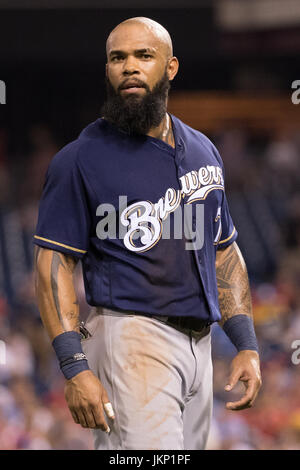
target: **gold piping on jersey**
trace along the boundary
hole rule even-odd
[[[235,226],[230,236],[227,238],[223,240],[221,240],[220,239],[219,244],[224,243],[231,239],[235,233],[236,231],[236,229]]]
[[[52,244],[66,248],[76,252],[85,253],[88,251],[84,250],[83,250],[66,245],[52,240],[48,239],[35,235],[34,234],[34,238],[47,242],[52,243]]]

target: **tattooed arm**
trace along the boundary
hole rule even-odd
[[[221,319],[219,323],[222,328],[226,322],[235,316],[239,315],[235,320],[246,320],[241,315],[245,315],[252,320],[252,308],[250,288],[246,266],[242,255],[236,243],[235,242],[228,247],[217,251],[216,260],[216,271]],[[225,388],[226,392],[232,390],[239,380],[245,384],[245,394],[240,400],[233,402],[227,402],[226,408],[232,410],[240,410],[251,407],[255,400],[262,383],[260,370],[259,357],[257,351],[249,349],[240,350],[231,363],[231,368],[229,381]],[[236,325],[235,328],[242,328],[246,321]],[[237,331],[239,336],[245,332]]]
[[[79,309],[73,282],[73,275],[78,259],[65,254],[36,246],[35,250],[36,282],[35,286],[38,305],[43,323],[49,335],[51,341],[58,335],[67,331],[75,331],[79,332]]]
[[[219,323],[222,327],[226,321],[234,315],[245,314],[252,318],[252,309],[251,296],[246,266],[242,255],[236,243],[235,242],[228,247],[217,251],[216,260],[216,271],[219,300],[219,305],[222,318]]]
[[[75,331],[79,333],[79,309],[73,282],[73,275],[77,263],[77,259],[69,255],[47,249],[36,247],[35,252],[36,280],[36,294],[42,320],[51,340],[68,331]],[[111,411],[105,408],[109,402],[107,392],[100,381],[91,370],[84,370],[65,382],[65,397],[75,423],[85,428],[99,428],[108,433],[109,427],[104,416],[104,409],[110,418],[114,419]]]

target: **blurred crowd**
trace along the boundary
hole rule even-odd
[[[213,326],[214,393],[214,411],[208,449],[300,449],[300,271],[300,174],[298,170],[300,161],[300,133],[287,129],[268,135],[254,135],[249,131],[228,129],[211,136],[223,158],[226,171],[226,187],[232,215],[239,232],[238,241],[247,263],[251,283],[255,325],[259,343],[262,363],[263,386],[253,408],[238,412],[226,411],[225,402],[239,397],[243,391],[242,383],[231,393],[224,391],[229,372],[230,362],[235,352],[233,347],[219,326]],[[38,204],[47,167],[54,154],[66,142],[58,141],[47,125],[39,124],[31,127],[27,134],[27,142],[22,151],[20,146],[11,145],[11,137],[5,129],[0,130],[0,340],[6,341],[6,363],[0,349],[0,449],[93,449],[91,432],[74,424],[64,399],[64,381],[46,333],[42,327],[34,296],[34,283],[32,269],[33,237],[37,216]],[[77,275],[77,288],[81,306],[82,320],[88,313],[79,268]],[[297,339],[299,352],[297,356]]]

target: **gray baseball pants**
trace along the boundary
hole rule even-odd
[[[103,308],[93,309],[85,325],[92,337],[82,340],[82,347],[88,359],[89,366],[105,388],[115,413],[115,421],[105,417],[112,431],[108,434],[100,430],[92,430],[95,441],[95,449],[100,450],[185,450],[204,449],[207,441],[212,410],[212,369],[210,332],[200,338],[193,330],[181,331],[159,320],[134,314],[126,314]]]

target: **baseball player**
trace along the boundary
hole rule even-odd
[[[212,409],[212,371],[210,325],[218,321],[237,349],[225,388],[228,392],[241,380],[245,386],[245,393],[238,401],[226,403],[227,410],[240,410],[252,406],[261,385],[258,349],[252,319],[251,300],[246,267],[236,242],[237,233],[229,212],[224,189],[224,169],[220,154],[209,139],[167,112],[169,87],[178,70],[178,60],[173,54],[171,38],[165,28],[151,19],[140,17],[125,20],[111,32],[107,40],[107,61],[106,68],[107,94],[100,118],[85,128],[76,140],[65,146],[53,159],[48,170],[41,200],[35,238],[36,290],[40,313],[66,379],[65,397],[75,423],[93,430],[96,449],[204,449],[206,444]],[[81,258],[87,302],[93,307],[85,324],[81,326],[73,278],[74,269]]]

